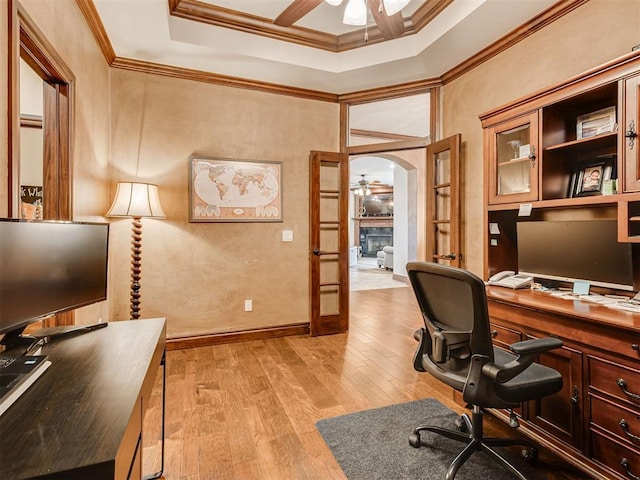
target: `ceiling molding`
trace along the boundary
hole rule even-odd
[[[114,68],[158,75],[232,87],[265,92],[327,102],[337,103],[339,97],[335,94],[269,83],[222,75],[180,67],[176,67],[144,61],[119,57],[116,57],[110,66]]]
[[[384,132],[373,131],[360,129],[350,129],[350,135],[353,136],[358,137],[375,138],[388,140],[403,141],[408,140],[408,141],[423,138],[416,136],[399,134]]]
[[[100,18],[94,3],[93,0],[75,0],[88,24],[108,64],[110,66],[116,57],[116,55],[105,28]]]
[[[398,26],[393,26],[393,21],[385,22],[384,29],[384,34],[378,26],[372,26],[367,28],[368,41],[365,41],[365,28],[340,35],[334,35],[293,25],[288,27],[276,25],[271,19],[253,15],[213,5],[196,0],[168,0],[170,15],[177,17],[208,24],[263,36],[279,40],[333,52],[342,52],[388,40],[385,36],[394,35],[390,38],[397,38],[418,33],[423,28],[439,13],[454,0],[428,0],[409,18],[403,19],[404,32],[400,32]]]
[[[92,0],[76,0],[76,1],[101,49],[108,65],[113,67],[239,88],[250,89],[271,93],[330,102],[355,104],[395,98],[426,92],[433,88],[438,88],[460,77],[536,32],[559,19],[590,0],[560,0],[536,17],[496,41],[475,55],[438,77],[354,92],[339,95],[325,92],[310,90],[222,75],[201,71],[118,57],[115,52]],[[185,18],[230,28],[237,24],[239,30],[255,33],[254,29],[268,19],[253,17],[192,0],[168,0],[171,13],[186,8]],[[405,19],[405,36],[409,30],[407,23],[422,28],[454,0],[429,0],[412,15],[411,20]],[[362,42],[362,31],[340,35],[341,41],[355,45]],[[376,34],[381,42],[383,38],[378,29],[370,29],[369,44],[376,41]],[[216,15],[209,21],[202,20],[204,15],[212,10],[216,10]],[[335,36],[309,30],[323,38]],[[282,30],[290,29],[275,26],[268,21],[270,26]],[[253,27],[249,20],[257,22]]]
[[[431,143],[430,137],[418,138],[411,140],[390,142],[386,142],[377,144],[350,146],[346,148],[346,153],[350,155],[379,153],[421,148],[426,146]]]
[[[511,47],[572,11],[590,0],[561,0],[556,3],[526,23],[513,30],[465,61],[443,74],[441,78],[444,85],[458,78],[479,66],[495,56]]]
[[[339,95],[339,102],[352,105],[374,101],[391,99],[428,92],[430,89],[441,86],[441,82],[440,78],[434,78],[422,80],[365,90]]]
[[[42,129],[43,127],[43,119],[42,115],[37,115],[21,113],[20,116],[20,127]]]

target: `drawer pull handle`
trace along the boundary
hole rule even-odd
[[[498,331],[494,329],[494,330],[491,331],[491,335],[494,339],[495,338],[498,336]]]
[[[627,384],[625,380],[621,378],[617,378],[617,384],[624,393],[633,400],[636,401],[640,401],[640,395],[630,392],[627,389]]]
[[[628,422],[624,419],[620,419],[622,420],[619,420],[619,425],[627,437],[628,437],[633,441],[640,444],[640,437],[631,433],[629,430],[629,426]],[[639,419],[640,421],[640,416]]]
[[[628,477],[634,480],[640,480],[639,476],[633,474],[630,470],[631,466],[629,462],[626,458],[622,458],[620,461],[621,466],[625,469],[626,472]]]

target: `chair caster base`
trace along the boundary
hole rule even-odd
[[[409,437],[409,444],[414,448],[420,448],[422,445],[420,435],[417,433],[411,433]]]

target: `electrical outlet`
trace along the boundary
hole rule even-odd
[[[248,299],[246,300],[245,301],[245,312],[251,312],[252,310],[252,300]]]

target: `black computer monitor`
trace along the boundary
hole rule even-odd
[[[629,291],[634,291],[633,251],[631,243],[618,243],[617,238],[617,222],[613,220],[587,220],[583,221],[526,221],[517,223],[518,269],[519,273],[543,279],[571,282],[579,280],[587,281],[596,286]]]
[[[28,324],[56,313],[67,311],[107,299],[108,236],[109,225],[105,223],[43,221],[31,221],[12,219],[0,219],[0,334],[5,334],[1,342],[5,345],[18,338]]]

